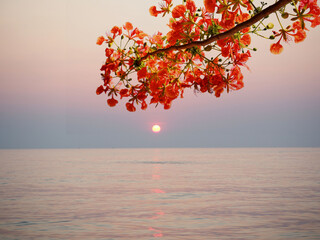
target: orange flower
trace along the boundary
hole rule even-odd
[[[229,46],[223,47],[221,49],[221,53],[223,57],[229,57],[232,52],[232,51],[230,44]]]
[[[149,8],[149,12],[151,16],[157,17],[157,16],[159,13],[159,11],[157,11],[156,6],[153,6]]]
[[[168,32],[167,35],[167,40],[171,45],[175,44],[177,40],[181,38],[181,36],[180,32],[173,30],[172,30]]]
[[[213,90],[215,91],[215,95],[217,98],[221,96],[221,92],[222,94],[224,90],[223,86],[224,88],[223,84],[221,84],[219,85],[214,87]]]
[[[120,99],[122,99],[124,97],[128,97],[130,94],[129,90],[127,89],[121,89],[120,92]]]
[[[113,107],[119,102],[117,100],[112,97],[112,98],[107,100],[107,104],[111,107]]]
[[[234,27],[235,25],[235,14],[230,14],[226,17],[223,17],[221,22],[220,23],[221,26],[227,29],[230,29]]]
[[[236,64],[243,65],[243,63],[247,62],[249,58],[250,57],[251,57],[250,51],[248,49],[247,52],[243,53],[236,53],[236,57],[235,62]]]
[[[179,92],[178,88],[173,86],[174,85],[168,85],[165,89],[165,94],[168,98],[173,99],[177,98],[179,96]]]
[[[100,95],[104,90],[103,86],[101,85],[97,88],[96,93],[98,95]]]
[[[187,0],[186,2],[186,6],[187,8],[191,13],[192,14],[196,12],[196,6],[193,0]]]
[[[247,13],[243,13],[241,14],[236,17],[236,21],[239,23],[241,23],[248,20],[248,18],[249,20],[251,16],[249,16],[251,15]]]
[[[111,29],[111,33],[113,33],[113,38],[117,35],[121,35],[122,33],[122,29],[116,26],[115,26]]]
[[[292,24],[292,28],[295,29],[299,30],[302,29],[301,24],[301,22],[299,21],[297,21]]]
[[[169,100],[171,101],[166,101],[164,104],[164,109],[167,110],[171,108],[171,102],[173,101]]]
[[[147,104],[144,100],[141,104],[141,108],[142,110],[146,110],[147,108]]]
[[[129,31],[133,29],[133,25],[129,22],[126,22],[124,26],[122,27],[126,30]]]
[[[137,72],[138,79],[145,78],[147,75],[147,68],[145,67],[143,68]]]
[[[178,5],[172,10],[172,14],[173,18],[178,18],[183,17],[185,12],[186,12],[186,6],[184,5]]]
[[[280,43],[279,41],[276,43],[271,44],[270,48],[270,52],[274,54],[279,54],[283,51],[283,47]]]
[[[207,12],[212,13],[215,11],[216,4],[216,0],[204,0],[204,4],[207,11]]]
[[[102,44],[105,40],[106,39],[102,36],[101,36],[99,37],[98,38],[96,44],[98,45],[102,45]]]
[[[245,45],[247,46],[250,45],[251,41],[251,38],[249,34],[245,34],[247,35],[242,36],[240,42]]]
[[[250,31],[250,27],[249,27],[242,29],[241,32],[246,33]]]
[[[298,30],[296,34],[292,35],[294,36],[294,40],[296,44],[297,43],[304,41],[304,40],[306,37],[306,32],[304,30],[300,29],[301,30]]]
[[[320,25],[320,17],[318,16],[317,16],[314,18],[315,19],[311,21],[311,24],[312,22],[311,27],[314,28],[319,25]]]
[[[115,49],[110,48],[106,48],[105,51],[106,58],[107,57],[109,57],[113,54],[114,50]]]
[[[161,45],[163,43],[163,39],[161,38],[164,38],[160,35],[158,34],[154,36],[153,39],[156,43]]]
[[[130,102],[126,103],[126,107],[129,112],[135,112],[136,110],[136,109],[133,104],[134,103],[128,103]]]

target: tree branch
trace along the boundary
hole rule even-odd
[[[215,35],[205,40],[199,41],[194,41],[190,43],[177,46],[171,46],[167,48],[162,48],[148,54],[141,58],[141,60],[143,60],[150,56],[155,55],[162,52],[166,52],[174,50],[181,50],[189,48],[196,46],[205,46],[215,41],[231,36],[245,28],[252,26],[254,24],[267,16],[272,13],[275,12],[284,6],[290,3],[293,0],[279,0],[279,1],[265,9],[260,12],[248,20],[237,25],[233,28],[228,30],[228,31]]]

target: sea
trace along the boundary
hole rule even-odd
[[[0,240],[57,239],[104,239],[108,240],[115,239],[141,240],[152,239],[210,240],[233,239],[241,240],[320,239],[320,148],[193,148],[161,148],[155,149],[0,149]]]

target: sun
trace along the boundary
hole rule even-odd
[[[157,133],[161,131],[161,127],[158,125],[153,125],[152,127],[152,131],[155,133]]]

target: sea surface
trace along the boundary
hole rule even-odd
[[[0,239],[78,239],[127,239],[140,240],[160,238],[189,240],[232,239],[276,240],[285,239],[320,239],[320,148],[270,148],[236,149],[232,148],[218,149],[62,149],[0,150]]]

